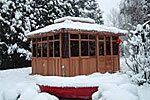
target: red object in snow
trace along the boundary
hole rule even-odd
[[[42,92],[46,92],[62,98],[71,98],[86,99],[91,99],[92,98],[92,94],[97,91],[98,91],[98,87],[60,87],[46,86],[40,86],[41,93]]]
[[[122,41],[120,38],[117,38],[117,44],[120,44]]]
[[[118,56],[120,54],[120,50],[119,46],[122,41],[119,37],[118,37],[116,41],[118,45]]]

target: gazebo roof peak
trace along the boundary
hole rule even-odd
[[[76,22],[91,23],[94,24],[96,22],[94,20],[90,18],[76,17],[75,17],[68,16],[64,17],[54,20],[54,23],[59,23],[63,22],[67,20],[70,20]]]

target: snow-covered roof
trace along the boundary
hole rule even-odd
[[[50,25],[47,26],[38,30],[36,30],[27,34],[27,36],[36,34],[40,33],[44,33],[58,30],[63,29],[71,29],[80,30],[95,31],[101,32],[102,31],[116,33],[116,34],[119,33],[127,33],[127,31],[123,30],[113,27],[108,27],[103,25],[95,24],[87,23],[79,22],[75,22],[69,19],[61,18],[66,21],[61,22],[62,23],[57,23]],[[60,20],[58,18],[58,21],[57,20],[54,22],[58,22],[59,22],[61,20],[62,21],[60,18]]]
[[[70,20],[83,22],[94,23],[96,22],[94,20],[90,18],[86,18],[76,17],[66,16],[68,17],[65,17],[54,20],[54,23],[58,23],[62,22],[66,20]]]

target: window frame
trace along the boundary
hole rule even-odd
[[[48,41],[47,39],[48,43],[48,56],[49,58],[60,58],[61,56],[61,33],[50,33],[52,34],[48,35]],[[54,53],[55,49],[55,42],[59,41],[57,42],[59,42],[59,56],[57,57],[55,55],[55,51]],[[51,57],[50,54],[50,43],[53,43],[53,54],[52,52],[53,56]],[[59,35],[59,39],[58,37],[57,39],[53,37],[57,35]],[[49,38],[52,37],[52,39]]]
[[[111,50],[112,48],[112,44],[111,46],[112,42],[111,44],[112,41],[111,40],[112,36],[108,36],[110,35],[106,36],[105,37],[105,42],[106,52],[106,56],[111,56],[112,54]],[[110,46],[110,52],[109,50],[110,54],[107,54],[107,50],[108,50],[107,46],[107,42],[111,43],[109,44]],[[109,38],[109,40],[106,39]]]
[[[88,47],[89,51],[88,49],[89,55],[90,58],[95,57],[96,57],[97,53],[97,49],[96,51],[97,45],[96,41],[97,35],[95,34],[88,34],[88,45],[89,43]],[[90,50],[91,52],[90,46],[90,42],[95,42],[95,54],[96,55],[92,56]],[[95,37],[91,39],[90,36],[94,36]]]
[[[80,44],[80,48],[79,46],[80,52],[80,56],[81,58],[85,58],[89,57],[87,58],[91,57],[89,55],[89,33],[80,33],[79,35],[80,41],[79,39],[80,43],[79,41]],[[83,42],[88,42],[88,52],[87,50],[88,54],[87,56],[82,56],[82,47],[81,43]],[[87,34],[87,38],[83,38],[80,36],[85,35],[86,36]]]
[[[68,33],[69,39],[69,47],[68,45],[69,49],[69,57],[72,58],[76,58],[80,57],[80,34],[78,33]],[[72,52],[71,47],[71,41],[77,41],[79,43],[78,48],[78,56],[72,56],[72,54],[71,50]],[[74,39],[76,38],[71,38],[71,35],[78,35],[78,38]]]
[[[106,36],[103,35],[98,35],[98,55],[99,57],[104,57],[105,56],[105,45],[106,45],[106,41],[105,38]],[[103,55],[100,55],[100,42],[103,42]],[[99,37],[102,37],[102,38]],[[102,38],[104,38],[102,39]]]
[[[119,48],[119,47],[117,43],[117,38],[118,40],[119,36],[115,35],[113,36],[112,37],[112,48],[113,50],[112,55],[114,56],[118,56],[119,54],[118,50]],[[117,53],[118,54],[114,55],[114,43],[116,43],[117,45]]]

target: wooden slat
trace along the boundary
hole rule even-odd
[[[32,56],[32,74],[36,74],[37,70],[36,69],[37,66],[36,65],[37,61],[36,63],[36,58],[33,58]]]
[[[62,62],[61,66],[62,76],[63,74],[62,66],[64,66],[65,70],[65,74],[64,72],[65,76],[70,76],[71,72],[70,74],[70,66],[71,68],[69,61],[69,59],[62,59],[61,62]]]
[[[54,70],[53,72],[54,67],[54,63],[53,59],[50,59],[49,57],[48,62],[48,75],[54,75]]]
[[[102,73],[106,72],[106,70],[105,57],[103,56],[99,56],[98,69],[98,71]]]
[[[46,67],[48,67],[48,63],[47,58],[45,59],[40,60],[42,61],[42,67],[43,73],[42,71],[43,75],[47,75],[48,74],[47,70],[48,72],[48,68]]]

